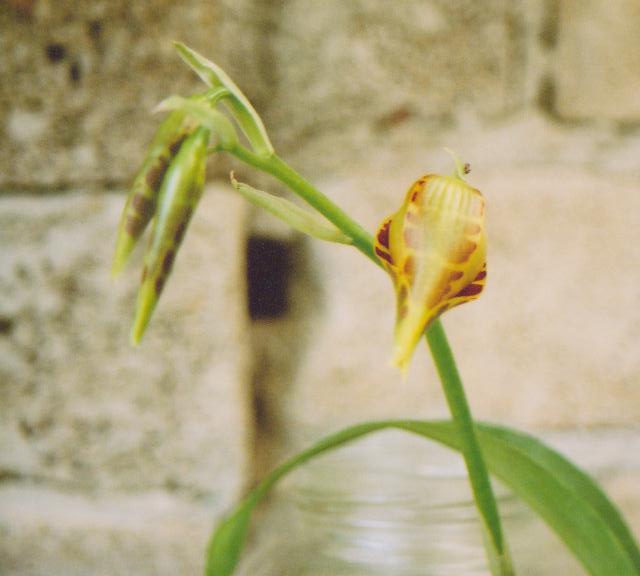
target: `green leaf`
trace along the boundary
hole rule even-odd
[[[243,131],[249,140],[256,153],[263,157],[269,157],[275,152],[261,118],[243,93],[222,68],[195,51],[180,42],[173,43],[184,62],[190,66],[206,84],[213,88],[223,87],[230,93],[223,99],[239,123]]]
[[[345,244],[351,244],[352,240],[332,224],[315,213],[308,211],[285,199],[254,188],[246,184],[237,181],[232,172],[231,181],[233,188],[255,205],[266,210],[295,229],[316,238],[327,241]]]
[[[478,424],[478,435],[489,469],[537,512],[568,546],[592,576],[638,576],[640,572],[640,551],[632,535],[618,511],[592,479],[561,455],[531,436],[505,428],[486,424]],[[349,443],[363,436],[380,430],[393,428],[407,431],[441,443],[456,450],[460,449],[458,434],[452,422],[444,421],[425,421],[399,420],[359,424],[326,437],[308,449],[296,455],[272,471],[217,527],[209,544],[206,567],[206,576],[227,576],[232,574],[238,562],[248,529],[252,511],[282,477],[316,456]]]
[[[485,425],[480,429],[482,447],[484,452],[497,452],[493,472],[499,477],[505,474],[504,468],[508,466],[509,458],[503,455],[505,445],[509,446],[511,457],[522,459],[522,470],[518,471],[522,477],[523,487],[518,494],[551,525],[551,521],[560,522],[565,514],[569,521],[579,523],[582,518],[571,509],[573,505],[586,504],[596,518],[593,525],[602,524],[603,532],[611,532],[611,541],[624,550],[623,556],[634,566],[633,574],[640,574],[640,550],[630,530],[617,508],[593,479],[564,457],[533,437],[504,427]],[[595,550],[589,549],[589,556],[595,556],[594,560],[604,560],[602,567],[605,571],[614,567],[613,559],[618,557],[613,553],[608,561],[609,550],[601,549],[600,534],[597,530],[588,530],[586,524],[579,526],[567,525],[565,537],[556,527],[558,533],[580,559],[580,548],[585,546],[589,537],[596,539],[593,546],[602,550],[602,556],[598,557]],[[533,486],[525,495],[524,484],[527,480],[526,474],[535,472],[534,467],[541,469],[568,492],[566,501],[561,493],[556,494],[557,506],[550,502],[551,509],[545,509],[545,504],[536,496],[541,487]],[[622,566],[619,572],[613,571],[608,574],[624,574]],[[586,568],[591,565],[583,560]],[[593,570],[594,574],[605,573]],[[593,566],[599,565],[597,561]]]

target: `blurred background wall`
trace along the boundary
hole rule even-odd
[[[241,178],[276,192],[279,186],[224,158],[211,160],[209,186],[145,341],[131,350],[128,339],[141,255],[117,283],[109,278],[110,258],[124,195],[158,121],[149,111],[166,95],[199,90],[198,80],[179,62],[170,41],[181,39],[225,67],[263,116],[278,152],[371,230],[398,207],[409,184],[423,173],[453,170],[443,145],[454,149],[473,168],[468,180],[486,195],[489,208],[489,285],[482,300],[449,313],[444,319],[477,416],[541,432],[598,475],[640,533],[640,308],[638,232],[640,197],[640,5],[632,0],[406,0],[392,4],[379,0],[275,0],[97,1],[5,0],[0,3],[0,541],[0,571],[4,574],[186,574],[199,572],[211,522],[290,447],[337,426],[372,416],[444,416],[447,412],[428,356],[420,349],[406,383],[388,364],[394,315],[391,283],[351,249],[309,243],[248,208],[230,191],[225,174],[234,167]]]

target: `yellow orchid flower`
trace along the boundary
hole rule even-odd
[[[457,162],[457,170],[454,176],[427,174],[412,184],[400,209],[382,223],[376,234],[375,252],[392,278],[397,296],[397,313],[393,364],[406,371],[416,345],[427,328],[440,314],[453,307],[479,297],[485,284],[486,270],[485,202],[481,192],[465,183],[461,163]]]

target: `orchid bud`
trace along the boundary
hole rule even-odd
[[[169,114],[161,124],[154,137],[142,166],[135,178],[121,217],[112,268],[113,276],[117,275],[123,268],[131,252],[155,213],[158,196],[163,179],[171,161],[178,151],[182,143],[194,129],[197,122],[184,111],[174,111]]]
[[[383,222],[376,235],[375,248],[376,254],[392,278],[397,295],[397,314],[393,363],[405,372],[417,343],[425,331],[438,316],[450,308],[477,298],[484,287],[486,274],[486,241],[484,220],[485,202],[480,192],[467,184],[459,167],[455,176],[426,175],[416,181],[409,189],[403,204],[397,212]]]
[[[207,150],[210,134],[207,128],[199,127],[183,143],[168,169],[162,183],[158,197],[158,207],[145,257],[141,286],[138,295],[136,314],[131,334],[132,343],[137,344],[142,336],[172,269],[176,254],[201,195],[204,187]]]

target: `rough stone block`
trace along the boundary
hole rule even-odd
[[[569,119],[586,119],[595,118],[637,122],[640,118],[640,37],[637,32],[640,25],[640,5],[635,0],[624,0],[613,3],[602,0],[560,0],[555,82],[557,93],[557,112],[563,117]]]
[[[0,489],[0,570],[6,576],[38,576],[44,574],[55,576],[110,576],[130,574],[156,576],[202,573],[207,538],[211,529],[213,516],[211,507],[158,492],[129,495],[117,494],[97,496],[72,494],[43,487],[6,485]]]
[[[81,490],[163,488],[196,494],[227,502],[236,496],[246,478],[250,424],[246,379],[244,257],[244,206],[239,199],[215,187],[208,188],[188,232],[171,278],[141,346],[131,349],[128,340],[143,252],[138,250],[130,267],[117,282],[110,279],[110,263],[123,196],[114,194],[69,193],[57,198],[6,196],[0,200],[0,291],[4,295],[0,304],[0,469],[4,477],[32,479]]]
[[[259,35],[250,32],[262,26],[262,10],[254,8],[253,2],[192,0],[178,3],[167,1],[96,1],[80,5],[72,1],[33,0],[28,2],[5,2],[0,5],[0,130],[4,142],[0,152],[0,186],[27,189],[50,186],[57,189],[87,183],[101,184],[120,183],[131,177],[158,122],[150,112],[158,102],[170,94],[200,91],[204,86],[180,60],[172,46],[172,41],[181,40],[220,62],[240,84],[250,78],[250,86],[243,86],[251,98],[260,102],[263,73],[254,45]]]
[[[304,168],[318,169],[346,163],[355,155],[363,156],[370,147],[379,148],[394,130],[407,128],[424,136],[450,122],[461,112],[492,118],[503,115],[520,105],[524,96],[522,14],[517,5],[498,1],[481,2],[406,1],[390,7],[384,0],[361,2],[291,0],[283,4],[277,33],[272,40],[276,80],[272,103],[268,109],[268,125],[277,127],[276,142]]]
[[[627,344],[640,335],[637,308],[637,269],[640,257],[635,247],[635,215],[640,207],[638,180],[619,176],[595,175],[584,170],[548,167],[537,170],[478,172],[474,181],[488,198],[490,247],[488,290],[476,305],[453,311],[446,319],[472,399],[483,417],[538,427],[635,426],[640,420],[640,398],[635,383],[640,372],[640,360]]]

